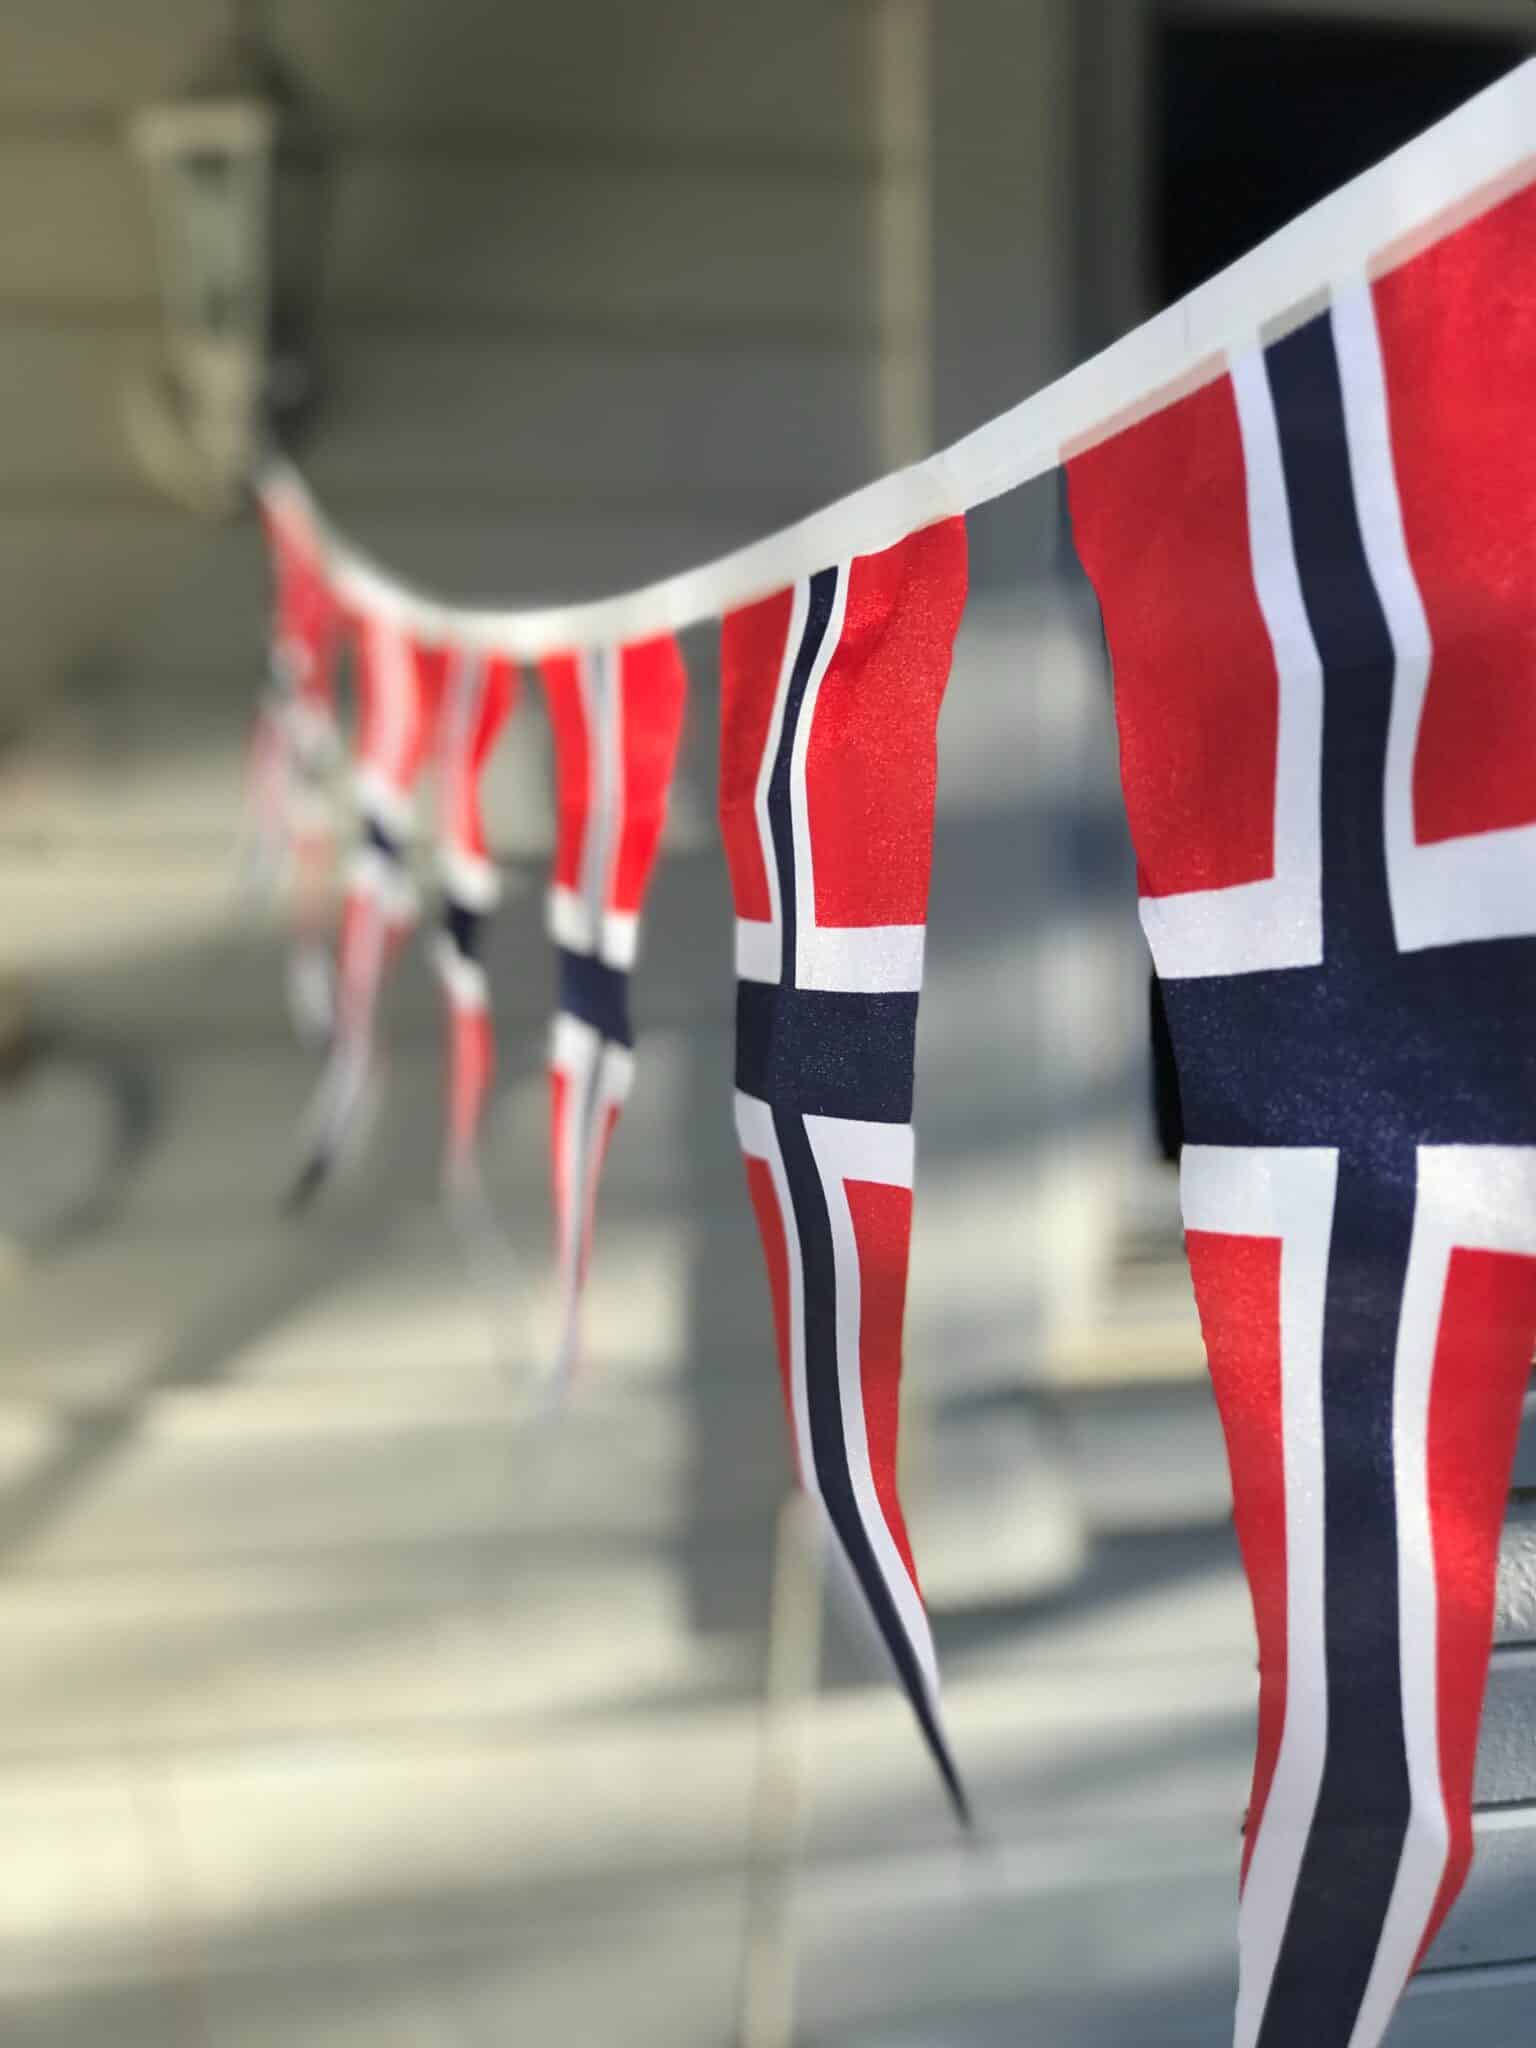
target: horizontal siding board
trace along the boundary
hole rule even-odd
[[[0,125],[0,278],[7,300],[93,307],[105,302],[150,302],[154,291],[154,261],[147,195],[123,145],[114,139],[7,138]]]
[[[783,0],[772,9],[699,8],[687,0],[574,0],[532,15],[515,8],[456,7],[446,25],[442,11],[406,0],[281,0],[270,11],[275,38],[315,93],[351,120],[410,130],[594,129],[611,137],[753,145],[791,155],[808,148],[843,149],[868,126],[860,83],[866,54],[864,10],[819,0]],[[0,118],[128,109],[185,76],[212,42],[225,14],[208,0],[145,0],[104,8],[99,0],[53,0],[0,8]]]
[[[63,514],[0,517],[0,614],[5,620],[5,667],[20,691],[70,696],[95,706],[102,691],[132,690],[132,677],[152,678],[162,655],[183,647],[188,665],[221,644],[220,669],[228,674],[231,648],[255,647],[260,627],[262,574],[253,536],[240,542],[240,574],[229,574],[231,535],[207,530],[188,520],[121,513],[98,519]]]
[[[1536,2007],[1536,1961],[1525,1961],[1505,1966],[1422,1976],[1411,1986],[1387,2036],[1387,2048],[1446,2048],[1447,2042],[1465,2042],[1469,2048],[1528,2048]]]
[[[456,597],[506,603],[601,594],[667,572],[768,531],[869,475],[873,332],[867,225],[874,165],[867,88],[868,8],[791,0],[772,11],[694,8],[690,0],[580,0],[532,18],[510,9],[457,10],[450,27],[420,0],[275,0],[273,32],[332,120],[340,149],[327,290],[328,396],[308,460],[328,497],[385,562]],[[127,115],[195,69],[225,20],[212,0],[145,0],[106,10],[96,0],[0,8],[0,594],[8,618],[0,719],[61,685],[91,699],[95,719],[142,674],[207,665],[208,690],[246,700],[239,650],[259,635],[261,572],[240,540],[202,534],[152,493],[126,442],[122,399],[129,377],[153,358],[156,299],[147,199],[123,141]]]
[[[859,182],[833,176],[808,179],[596,164],[522,169],[367,157],[344,162],[338,178],[329,276],[340,300],[372,294],[404,305],[435,304],[447,321],[456,309],[514,314],[531,309],[544,320],[635,321],[854,333],[869,332],[868,193]]]
[[[1518,1806],[1481,1813],[1476,1818],[1475,1851],[1470,1877],[1426,1959],[1426,1969],[1452,1969],[1530,1959],[1536,1946],[1536,1806]]]
[[[1536,1491],[1536,1394],[1531,1394],[1526,1401],[1517,1451],[1512,1482],[1515,1488]]]
[[[778,350],[629,352],[609,347],[380,336],[339,339],[331,367],[331,395],[315,441],[318,474],[332,487],[508,492],[522,497],[658,490],[678,506],[693,492],[801,492],[807,504],[864,480],[871,470],[868,359],[859,351],[826,348],[787,358]],[[145,343],[98,332],[14,324],[0,329],[0,445],[6,449],[5,490],[63,482],[143,488],[121,424],[121,395],[126,375],[149,354]]]
[[[867,125],[859,91],[865,53],[862,9],[818,0],[786,0],[770,9],[696,6],[692,0],[574,0],[531,16],[519,9],[455,9],[452,35],[443,34],[440,15],[415,0],[333,0],[321,9],[308,0],[283,0],[273,10],[277,34],[321,94],[347,106],[353,118],[400,125],[484,125],[503,131],[525,125],[684,141],[750,142],[791,153],[808,146],[843,147]]]
[[[692,351],[643,356],[586,348],[365,341],[350,346],[339,368],[337,403],[317,447],[324,474],[338,483],[503,484],[519,489],[588,490],[619,486],[662,485],[671,493],[728,490],[749,479],[758,490],[804,489],[811,497],[862,482],[871,470],[868,364],[855,352],[830,350],[787,360],[774,348],[722,358]]]
[[[84,110],[112,109],[124,112],[173,83],[217,25],[218,16],[205,0],[133,0],[133,4],[104,7],[96,0],[30,0],[0,7],[0,121],[19,115],[71,115]]]
[[[131,457],[124,427],[123,392],[134,370],[151,358],[148,343],[142,337],[69,326],[12,321],[0,322],[0,446],[6,451],[0,485],[9,501],[28,489],[62,483],[111,487],[148,495],[143,479]]]
[[[92,723],[107,731],[124,721],[134,728],[146,691],[162,699],[167,671],[186,677],[199,697],[184,713],[194,730],[246,715],[261,661],[265,575],[253,527],[210,530],[152,507],[150,517],[0,514],[0,614],[7,622],[0,709],[41,688],[90,699]],[[659,514],[595,520],[572,514],[485,515],[460,523],[433,517],[429,507],[399,517],[343,502],[342,511],[382,561],[450,596],[514,602],[603,595],[694,564],[716,549],[750,540],[762,525],[744,515],[706,520]]]
[[[747,543],[779,521],[738,511],[705,518],[659,507],[650,516],[639,506],[625,516],[589,516],[569,507],[451,523],[432,517],[430,508],[386,514],[359,503],[354,514],[347,512],[351,500],[336,498],[346,524],[375,555],[400,574],[454,600],[512,605],[560,602],[614,594],[698,564],[716,552]]]
[[[381,157],[347,151],[339,159],[325,247],[329,314],[342,320],[361,303],[449,327],[454,317],[549,327],[577,325],[748,335],[867,336],[871,331],[867,187],[834,172],[796,178],[750,169],[727,175],[689,165],[655,167],[573,162],[558,165]],[[0,129],[0,276],[7,302],[91,313],[102,306],[153,314],[155,286],[147,194],[117,139],[6,138]]]
[[[1506,1647],[1494,1651],[1480,1734],[1474,1797],[1481,1806],[1536,1801],[1536,1647]]]
[[[1503,1534],[1499,1564],[1496,1636],[1500,1643],[1536,1642],[1536,1499],[1518,1496],[1512,1503]]]

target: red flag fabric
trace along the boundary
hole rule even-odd
[[[562,1322],[554,1368],[557,1385],[566,1385],[581,1359],[583,1300],[603,1164],[633,1076],[633,1036],[629,1011],[629,979],[637,954],[641,911],[660,845],[685,710],[686,672],[676,639],[660,638],[549,656],[540,665],[555,741],[558,836],[548,904],[548,925],[558,953],[558,996],[550,1049],[552,1188]]]
[[[737,917],[737,1124],[768,1271],[797,1478],[822,1503],[836,1554],[846,1561],[916,1713],[957,1811],[965,1815],[965,1798],[940,1721],[936,1660],[897,1489],[897,1426],[913,1178],[912,1091],[936,792],[936,726],[967,586],[966,533],[958,518],[929,527],[886,551],[844,562],[724,619],[720,813]]]
[[[1260,1646],[1262,1700],[1240,1910],[1239,2048],[1374,2048],[1467,1874],[1477,1728],[1489,1660],[1499,1533],[1536,1332],[1536,719],[1530,674],[1536,649],[1535,192],[1528,187],[1466,219],[1464,211],[1276,319],[1068,461],[1073,528],[1102,607],[1113,662],[1124,790],[1139,863],[1142,916],[1163,988],[1184,1113],[1183,1204],[1193,1275],[1228,1451]]]

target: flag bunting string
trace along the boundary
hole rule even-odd
[[[1471,1864],[1474,1763],[1490,1657],[1500,1530],[1536,1334],[1536,424],[1536,63],[1528,63],[1097,358],[939,453],[722,559],[622,596],[533,610],[456,606],[391,577],[328,522],[295,469],[274,460],[259,483],[275,561],[274,681],[251,752],[253,838],[277,858],[298,830],[286,797],[304,747],[334,733],[328,673],[340,630],[358,644],[360,843],[340,918],[332,1037],[299,1186],[318,1187],[367,1094],[381,981],[416,912],[404,855],[417,776],[434,749],[440,766],[441,971],[451,1020],[447,1177],[466,1179],[492,1059],[478,926],[496,893],[475,791],[525,665],[538,667],[555,727],[558,833],[547,911],[559,969],[549,1075],[563,1383],[577,1364],[599,1174],[634,1068],[628,991],[681,732],[686,684],[677,633],[721,622],[720,822],[735,911],[737,1129],[763,1253],[795,1473],[908,1698],[957,1812],[969,1809],[939,1705],[937,1659],[897,1486],[897,1419],[912,1207],[914,1066],[935,811],[937,722],[966,593],[966,513],[1061,467],[1075,542],[1104,621],[1141,918],[1160,985],[1183,1104],[1182,1198],[1191,1273],[1226,1443],[1259,1647],[1259,1725],[1240,1886],[1237,2048],[1380,2048],[1407,1980],[1435,1946]]]

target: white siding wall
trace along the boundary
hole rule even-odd
[[[764,528],[871,473],[875,326],[869,230],[875,174],[866,70],[868,8],[794,0],[768,11],[592,0],[540,10],[413,0],[283,0],[271,10],[279,41],[334,115],[342,145],[330,255],[327,340],[332,394],[308,456],[326,496],[390,561],[467,594],[576,592],[651,573]],[[143,198],[120,139],[125,115],[193,65],[221,19],[211,0],[17,0],[0,12],[0,596],[0,704],[16,709],[80,678],[130,689],[142,671],[187,664],[236,703],[247,686],[260,587],[250,530],[201,531],[156,499],[134,469],[119,419],[121,382],[153,345],[154,286]]]

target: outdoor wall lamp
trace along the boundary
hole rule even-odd
[[[261,451],[272,439],[293,433],[313,405],[317,386],[314,347],[331,156],[326,133],[310,101],[263,33],[256,8],[237,4],[228,33],[208,64],[181,93],[141,110],[130,123],[130,144],[146,175],[155,236],[162,323],[160,361],[129,389],[127,427],[138,457],[155,482],[201,513],[235,511]]]

